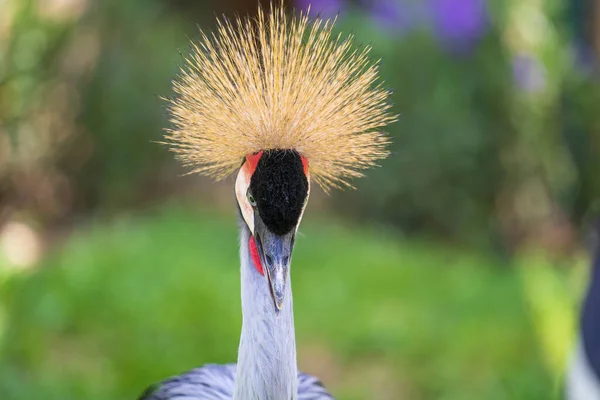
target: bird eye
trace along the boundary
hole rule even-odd
[[[247,198],[249,202],[252,207],[256,207],[256,201],[255,199],[249,191],[247,194]]]

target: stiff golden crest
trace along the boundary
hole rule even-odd
[[[216,32],[209,35],[202,32],[200,42],[193,44],[193,50],[174,85],[175,96],[169,102],[172,126],[165,137],[180,161],[197,172],[220,179],[235,171],[248,154],[270,149],[295,149],[308,160],[311,176],[326,192],[330,187],[350,186],[348,179],[362,176],[361,170],[371,167],[388,155],[388,139],[381,129],[396,119],[387,102],[389,93],[379,81],[377,63],[368,57],[370,48],[355,49],[352,36],[345,37],[332,33],[335,20],[309,19],[307,15],[287,16],[282,6],[271,6],[269,14],[259,9],[256,19],[220,20]]]

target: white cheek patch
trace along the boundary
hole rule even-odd
[[[250,184],[251,176],[249,169],[249,165],[246,161],[238,173],[236,180],[235,187],[236,198],[242,213],[242,215],[252,234],[254,234],[254,211],[247,198],[247,192]]]

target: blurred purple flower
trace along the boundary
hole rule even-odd
[[[340,13],[345,7],[345,0],[296,0],[295,3],[297,7],[303,11],[306,11],[310,4],[310,13],[312,17],[319,15],[324,18],[329,18],[334,17]]]
[[[575,70],[577,71],[585,76],[592,76],[596,65],[596,58],[594,50],[591,46],[585,43],[581,42],[574,42],[571,47],[572,47],[574,54],[573,61]]]
[[[513,69],[513,74],[516,84],[524,91],[530,93],[536,92],[543,89],[545,87],[546,79],[546,75],[544,67],[541,63],[530,55],[520,54],[514,57],[512,65]]]
[[[438,38],[449,50],[461,53],[470,51],[473,47],[484,34],[488,24],[488,17],[487,13],[486,0],[431,0],[430,6],[434,32]]]
[[[409,6],[413,3],[406,0],[374,0],[371,5],[370,13],[372,18],[377,25],[380,26],[386,30],[399,34],[410,31],[418,22],[415,11]]]

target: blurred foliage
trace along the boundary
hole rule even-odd
[[[382,59],[382,77],[393,91],[392,101],[401,120],[389,128],[394,141],[392,157],[382,163],[383,168],[369,172],[369,179],[356,181],[359,191],[333,199],[336,207],[357,218],[376,219],[410,233],[419,232],[471,243],[515,246],[533,239],[547,246],[545,239],[536,239],[553,224],[564,242],[572,241],[568,225],[581,223],[590,211],[600,190],[597,170],[600,148],[596,108],[600,94],[595,71],[595,57],[582,30],[576,27],[592,13],[581,12],[585,0],[567,1],[403,0],[351,1],[336,0],[314,0],[312,9],[328,17],[340,10],[339,31],[354,33],[360,42],[373,44],[373,55]],[[5,0],[0,25],[0,199],[16,211],[26,211],[42,221],[60,220],[79,210],[113,210],[137,204],[162,192],[161,183],[169,158],[166,150],[155,143],[167,123],[159,96],[170,96],[170,82],[181,63],[176,49],[187,52],[187,35],[196,36],[195,23],[213,22],[214,3],[200,4],[183,0],[172,2],[149,0],[91,2],[84,0]],[[254,9],[252,2],[239,0],[222,5],[226,11]],[[588,48],[587,62],[576,55]],[[299,0],[294,5],[304,9],[309,2]]]
[[[296,321],[300,368],[320,376],[339,399],[552,399],[557,393],[555,371],[546,367],[544,349],[538,342],[516,268],[497,268],[503,262],[478,254],[412,240],[402,241],[380,230],[357,229],[322,218],[314,222],[309,219],[298,238],[293,270]],[[9,315],[0,329],[0,398],[13,400],[47,398],[100,400],[134,398],[147,384],[206,362],[235,361],[240,326],[239,281],[235,218],[170,207],[154,215],[120,218],[109,224],[91,223],[90,228],[73,235],[67,244],[34,272],[14,275],[0,285],[0,303]],[[546,268],[545,261],[537,259],[536,266]]]
[[[370,178],[356,182],[359,189],[350,198],[358,204],[349,203],[352,210],[370,219],[375,218],[398,226],[409,232],[431,232],[449,236],[464,236],[489,231],[493,216],[498,184],[502,177],[502,168],[498,151],[509,139],[510,125],[508,112],[504,106],[509,95],[510,74],[503,66],[504,55],[496,37],[490,36],[481,50],[466,59],[461,58],[453,59],[426,33],[416,32],[414,36],[403,41],[381,35],[374,40],[375,57],[383,57],[382,74],[388,86],[394,91],[392,100],[401,116],[399,121],[390,128],[394,143],[391,158],[381,163],[383,167],[367,173]],[[345,31],[357,25],[356,20],[346,20]],[[359,40],[365,41],[370,32],[357,33]],[[347,193],[338,195],[344,203],[348,202]],[[480,73],[484,67],[488,73]]]
[[[517,263],[523,289],[525,300],[529,305],[534,328],[544,355],[546,365],[554,374],[556,378],[555,384],[559,390],[563,385],[562,377],[569,364],[572,346],[577,336],[577,320],[574,312],[577,308],[578,300],[581,296],[580,289],[585,286],[586,278],[582,272],[587,270],[587,265],[583,263],[573,266],[576,268],[558,268],[554,263],[550,262],[544,254],[539,252],[529,252],[519,257]]]
[[[68,39],[79,10],[57,16],[52,9],[31,1],[4,1],[0,7],[0,202],[18,204],[25,209],[38,210],[40,215],[64,213],[68,207],[68,183],[58,165],[60,157],[77,130],[76,120],[78,111],[76,87],[80,82],[82,71],[88,65],[71,63],[72,55]],[[63,55],[67,63],[62,63],[58,54]]]
[[[125,2],[114,0],[93,3],[81,0],[39,2],[32,0],[8,0],[3,9],[5,24],[0,43],[4,57],[0,57],[0,199],[10,206],[31,213],[36,218],[52,222],[78,209],[112,208],[132,204],[135,194],[156,179],[156,168],[167,153],[154,142],[161,138],[161,129],[167,124],[158,95],[168,95],[170,80],[176,73],[179,60],[177,48],[186,42],[180,21],[155,2],[135,0]]]
[[[356,184],[358,191],[333,195],[325,205],[350,217],[373,221],[402,232],[441,237],[447,241],[525,249],[512,261],[502,261],[468,251],[376,232],[362,224],[361,228],[311,223],[298,241],[294,273],[300,363],[303,368],[320,376],[341,399],[384,399],[403,397],[413,399],[550,399],[559,392],[564,363],[573,332],[573,313],[586,268],[565,270],[553,255],[572,251],[576,227],[597,210],[600,190],[600,89],[592,13],[583,11],[588,0],[509,0],[314,0],[312,10],[330,16],[339,10],[338,30],[354,33],[360,43],[371,43],[400,120],[390,128],[393,155]],[[163,179],[186,186],[190,180],[177,179],[167,150],[155,143],[168,123],[160,96],[170,96],[170,82],[197,31],[195,24],[213,23],[216,8],[229,12],[255,9],[254,1],[211,2],[143,0],[0,0],[0,226],[5,219],[35,221],[48,228],[81,212],[113,212],[165,196]],[[0,258],[0,399],[97,399],[134,398],[148,383],[203,363],[234,361],[239,329],[238,274],[234,219],[170,208],[161,214],[134,220],[119,216],[113,224],[91,223],[90,229],[76,229],[70,239],[35,271],[13,275]],[[542,257],[536,252],[541,245],[553,253]],[[584,22],[593,28],[591,33],[581,28]]]
[[[600,103],[600,83],[597,78],[589,79],[589,73],[583,74],[581,72],[568,75],[564,97],[564,107],[563,112],[565,123],[565,141],[573,157],[573,161],[577,171],[578,180],[576,188],[568,199],[573,206],[574,217],[578,220],[590,220],[589,215],[594,214],[598,215],[600,211],[600,206],[598,202],[600,190],[600,175],[596,172],[600,171],[600,115],[597,110]]]
[[[598,148],[588,146],[589,138],[598,137],[589,118],[570,110],[570,118],[580,122],[575,136],[567,130],[565,99],[582,97],[572,91],[566,77],[577,74],[576,60],[569,59],[571,48],[565,15],[568,2],[514,1],[516,2],[487,2],[485,28],[471,47],[458,51],[436,29],[437,20],[426,20],[418,27],[399,35],[381,28],[381,21],[374,19],[364,24],[364,13],[347,10],[341,22],[341,30],[355,31],[360,41],[373,43],[375,55],[382,58],[382,76],[394,92],[393,99],[401,120],[391,127],[394,143],[392,158],[382,163],[382,168],[369,173],[369,179],[357,183],[360,190],[353,194],[351,203],[345,196],[339,201],[349,213],[393,224],[410,233],[417,231],[477,244],[488,244],[495,241],[513,246],[532,239],[543,245],[548,245],[539,233],[553,223],[558,231],[567,229],[562,221],[571,219],[578,225],[599,192],[588,185],[585,193],[578,190],[580,183],[593,179],[588,168],[577,168],[569,142],[587,150],[586,160],[597,159]],[[446,26],[460,28],[464,16],[457,10],[486,2],[468,1],[464,3],[448,0],[455,8],[445,16]],[[588,86],[589,79],[580,76],[578,80],[586,85],[587,97],[597,92],[597,88]],[[574,204],[573,193],[578,193],[578,207]],[[563,240],[573,240],[566,233]]]
[[[100,46],[94,74],[81,93],[86,99],[86,106],[82,111],[81,120],[93,136],[93,153],[81,171],[76,171],[78,185],[85,196],[84,204],[94,207],[112,207],[132,204],[137,191],[155,183],[157,175],[156,167],[161,164],[169,153],[155,142],[162,140],[162,129],[168,124],[163,109],[164,102],[158,96],[169,96],[171,79],[176,75],[180,61],[177,49],[187,42],[180,23],[155,2],[111,0],[107,2],[94,3],[85,24],[96,26]]]

